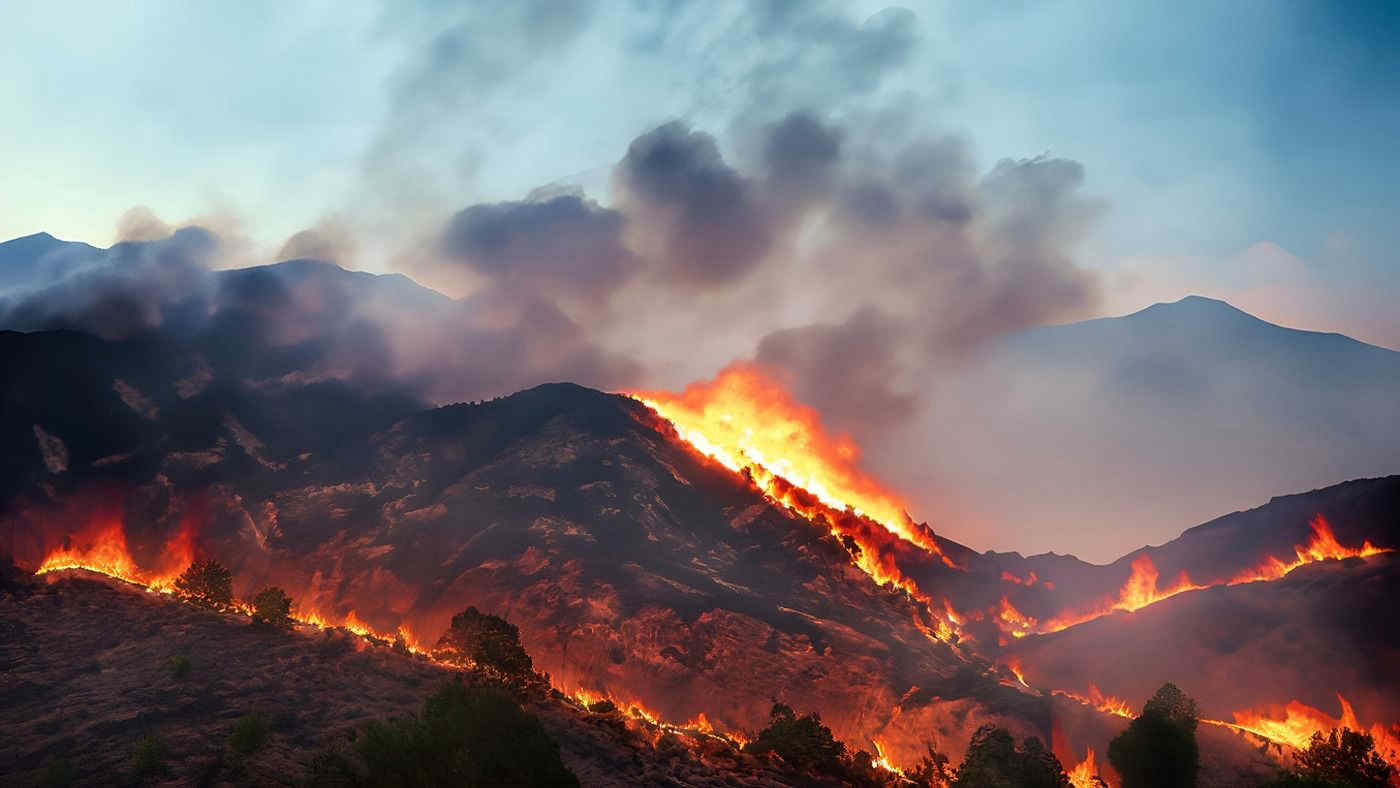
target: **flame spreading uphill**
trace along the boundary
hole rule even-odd
[[[632,393],[673,425],[678,435],[701,452],[734,471],[747,474],[773,500],[807,514],[849,511],[878,523],[893,534],[940,556],[950,568],[957,565],[942,552],[927,528],[913,522],[900,499],[858,468],[860,449],[847,437],[830,435],[816,410],[800,403],[753,365],[735,364],[722,371],[713,381],[691,384],[680,395],[655,391]]]
[[[937,558],[947,569],[965,570],[942,550],[928,526],[913,522],[901,499],[859,468],[860,448],[848,438],[830,434],[816,410],[795,400],[783,387],[752,364],[733,364],[721,371],[713,381],[693,383],[678,395],[660,391],[631,392],[631,396],[661,415],[681,439],[700,454],[749,479],[768,499],[829,530],[835,538],[852,541],[860,548],[852,554],[858,567],[880,584],[890,584],[906,592],[927,610],[928,622],[916,616],[915,624],[930,638],[948,642],[963,636],[958,615],[945,597],[940,605],[894,562],[892,542],[899,541]]]
[[[63,545],[46,555],[35,573],[39,575],[61,570],[82,569],[113,577],[161,593],[173,593],[175,580],[194,560],[193,538],[196,527],[191,518],[185,519],[172,537],[165,544],[154,569],[146,569],[139,566],[128,550],[124,524],[119,515],[110,512],[95,514],[88,524],[68,536]]]
[[[1100,776],[1093,748],[1089,747],[1086,751],[1085,759],[1067,772],[1070,783],[1075,788],[1098,788],[1106,783]]]
[[[64,544],[47,555],[35,572],[36,576],[72,571],[88,572],[112,578],[152,593],[175,594],[175,580],[194,562],[195,553],[193,544],[196,529],[192,521],[184,521],[174,537],[167,541],[157,561],[158,570],[147,570],[139,566],[128,550],[124,524],[119,516],[96,517],[91,526],[79,529]],[[650,737],[654,745],[666,733],[693,738],[709,738],[739,748],[748,742],[740,732],[718,730],[702,713],[684,723],[670,723],[636,699],[625,701],[606,693],[577,689],[568,695],[586,711],[606,700],[621,712],[628,727]],[[289,615],[294,621],[318,630],[342,629],[371,642],[404,648],[411,653],[447,668],[455,668],[458,664],[441,660],[405,625],[401,624],[393,634],[378,631],[363,621],[352,608],[343,616],[327,615],[313,609],[294,608]],[[253,607],[242,600],[234,600],[231,611],[251,617]],[[878,765],[892,768],[882,756]]]
[[[1378,723],[1367,726],[1360,722],[1351,704],[1340,694],[1336,694],[1341,710],[1341,717],[1334,718],[1322,711],[1295,699],[1285,706],[1262,711],[1250,710],[1233,712],[1234,722],[1207,720],[1203,722],[1253,734],[1273,742],[1305,750],[1314,734],[1328,735],[1331,730],[1344,728],[1367,733],[1373,738],[1377,753],[1393,766],[1400,770],[1400,724],[1388,726]]]
[[[1034,631],[1042,633],[1055,632],[1119,611],[1131,612],[1184,592],[1222,585],[1234,585],[1279,579],[1300,566],[1321,561],[1370,556],[1390,552],[1390,548],[1378,548],[1367,539],[1360,548],[1348,548],[1338,542],[1327,520],[1318,514],[1310,522],[1312,536],[1306,544],[1295,547],[1295,558],[1283,561],[1271,555],[1256,567],[1242,572],[1231,578],[1202,584],[1194,583],[1184,571],[1167,587],[1159,587],[1160,574],[1149,556],[1143,555],[1132,562],[1130,576],[1116,597],[1106,599],[1090,609],[1067,613],[1049,620]],[[1035,619],[1019,614],[1003,599],[1003,612],[997,617],[1004,625],[1004,630],[1015,637],[1021,637],[1036,626]]]
[[[1130,705],[1125,700],[1109,695],[1105,695],[1095,684],[1090,684],[1088,696],[1065,690],[1052,690],[1052,694],[1066,698],[1095,709],[1106,714],[1129,719],[1135,716]]]

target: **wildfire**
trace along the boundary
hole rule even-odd
[[[1003,663],[1023,687],[1031,688],[1024,675],[1022,664],[1020,658],[1012,658],[1007,660]]]
[[[1355,557],[1364,557],[1391,552],[1391,548],[1377,548],[1367,539],[1360,548],[1346,548],[1338,542],[1329,523],[1321,514],[1316,514],[1309,524],[1313,534],[1308,544],[1295,547],[1295,558],[1289,562],[1270,556],[1257,567],[1242,573],[1229,581],[1228,585],[1233,585],[1278,579],[1303,565],[1325,560],[1337,560]]]
[[[1159,572],[1149,556],[1143,555],[1132,562],[1130,576],[1116,598],[1105,600],[1090,610],[1072,613],[1053,619],[1046,623],[1043,632],[1055,632],[1118,611],[1131,612],[1183,592],[1208,587],[1192,583],[1184,571],[1173,584],[1164,589],[1158,587]]]
[[[160,593],[173,593],[175,581],[193,561],[193,523],[186,519],[162,549],[157,569],[145,569],[139,566],[129,552],[123,523],[118,517],[102,517],[65,540],[65,545],[49,553],[40,564],[35,574],[42,575],[55,571],[81,569],[112,577]]]
[[[1007,596],[1003,595],[1000,601],[997,612],[997,619],[1003,631],[1017,638],[1021,638],[1033,632],[1037,623],[1035,618],[1022,613],[1014,607]]]
[[[871,766],[900,775],[904,774],[902,770],[891,762],[885,754],[883,746],[878,739],[872,739],[872,743],[875,750],[875,755],[872,759]]]
[[[1088,746],[1084,760],[1066,773],[1073,788],[1102,788],[1106,783],[1100,775],[1093,748]]]
[[[1203,584],[1194,583],[1184,571],[1168,588],[1158,588],[1159,572],[1149,556],[1143,554],[1132,563],[1130,576],[1115,598],[1106,599],[1092,609],[1066,614],[1046,622],[1040,632],[1055,632],[1118,611],[1131,612],[1184,592],[1222,585],[1234,585],[1278,579],[1301,566],[1319,561],[1363,557],[1392,552],[1391,548],[1379,548],[1366,540],[1360,548],[1348,548],[1339,543],[1326,519],[1318,513],[1310,522],[1312,536],[1306,544],[1295,547],[1295,558],[1286,562],[1270,555],[1259,566],[1241,573],[1231,579]]]
[[[1340,717],[1334,718],[1322,711],[1295,699],[1280,709],[1274,708],[1262,712],[1250,710],[1233,712],[1234,723],[1212,720],[1206,722],[1254,734],[1263,738],[1301,750],[1307,748],[1314,733],[1326,735],[1334,729],[1346,728],[1371,735],[1377,752],[1390,764],[1400,769],[1400,725],[1387,726],[1379,722],[1367,727],[1359,721],[1351,704],[1338,692],[1337,697],[1341,712]]]
[[[942,557],[946,564],[953,565],[925,530],[911,520],[902,501],[859,468],[860,448],[847,437],[830,435],[816,410],[796,401],[785,389],[752,365],[736,364],[723,369],[713,381],[694,383],[678,395],[661,391],[637,392],[633,395],[671,423],[685,441],[734,472],[747,472],[771,499],[800,510],[807,508],[798,491],[807,493],[825,507],[840,513],[849,510],[874,521],[895,535]]]
[[[1061,696],[1111,715],[1131,719],[1135,716],[1130,705],[1123,699],[1102,693],[1095,684],[1090,684],[1088,696],[1065,690],[1052,690],[1053,694]]]
[[[747,737],[737,732],[719,730],[711,723],[703,712],[690,720],[679,723],[668,722],[659,714],[651,710],[638,700],[621,700],[609,694],[580,688],[570,693],[570,697],[585,710],[591,710],[597,705],[605,702],[609,703],[631,722],[637,723],[633,728],[650,734],[654,745],[664,733],[693,738],[702,737],[722,741],[741,749],[748,741]]]

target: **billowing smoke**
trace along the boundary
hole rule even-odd
[[[618,22],[592,3],[531,3],[500,13],[413,8],[385,20],[383,35],[421,45],[390,75],[387,114],[365,153],[360,181],[326,218],[251,261],[234,221],[177,229],[143,208],[124,216],[114,248],[87,252],[90,264],[43,280],[44,287],[0,294],[0,328],[74,328],[114,340],[156,334],[195,349],[214,374],[264,388],[346,380],[435,402],[475,400],[558,379],[604,388],[676,388],[737,360],[758,362],[839,429],[869,440],[917,420],[929,408],[928,383],[1003,334],[1091,311],[1099,290],[1094,277],[1075,263],[1076,248],[1100,209],[1083,191],[1083,167],[1049,156],[980,165],[968,140],[938,130],[926,113],[936,102],[885,89],[889,77],[915,61],[922,45],[911,12],[894,9],[856,20],[838,4],[690,5],[637,9],[622,32],[629,63],[654,66],[665,95],[649,128],[629,128],[595,161],[583,187],[542,177],[537,188],[467,202],[476,172],[533,163],[490,161],[485,137],[529,133],[513,125],[511,94],[548,87],[595,27]],[[313,261],[398,270],[406,274],[375,277]],[[231,270],[231,265],[275,262],[279,265]],[[697,80],[674,90],[682,71]]]

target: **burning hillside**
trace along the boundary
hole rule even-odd
[[[1060,653],[1073,664],[1098,665],[1078,649],[1051,645],[1203,595],[1251,588],[1267,598],[1308,570],[1359,554],[1382,561],[1392,545],[1388,481],[1296,501],[1305,535],[1291,532],[1297,511],[1247,516],[1222,553],[1197,550],[1197,535],[1101,568],[1066,557],[980,554],[942,538],[907,515],[902,497],[861,470],[858,449],[755,368],[737,367],[677,395],[649,391],[622,398],[561,383],[496,400],[419,411],[378,427],[313,438],[279,431],[257,391],[242,399],[209,391],[172,399],[134,372],[116,373],[154,394],[159,413],[116,425],[120,452],[48,412],[35,396],[3,415],[9,433],[34,435],[33,423],[54,424],[45,434],[69,447],[69,470],[54,474],[37,454],[3,507],[7,547],[30,572],[84,567],[159,590],[196,556],[212,556],[232,568],[237,596],[276,584],[296,599],[299,620],[425,651],[466,603],[507,616],[558,689],[675,731],[740,738],[764,725],[774,700],[818,712],[835,733],[889,767],[910,768],[934,745],[957,760],[971,733],[986,722],[1051,741],[1071,704],[1105,721],[1066,729],[1057,750],[1067,767],[1106,745],[1105,725],[1119,722],[1122,703],[1101,711],[1091,691],[1137,703],[1149,689],[1121,684],[1114,669],[1138,670],[1146,682],[1202,676],[1207,695],[1228,682],[1205,662],[1148,669],[1149,658],[1077,672],[1046,664],[1045,653]],[[1262,679],[1211,715],[1229,721],[1236,710],[1269,708],[1295,697],[1316,707],[1326,702]],[[1374,704],[1385,680],[1358,675],[1337,685],[1368,724],[1393,713]],[[1020,660],[1016,677],[992,663]]]

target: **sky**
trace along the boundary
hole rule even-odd
[[[1400,8],[1392,3],[1262,2],[1147,4],[1096,2],[869,3],[534,0],[506,5],[362,0],[196,4],[146,0],[112,4],[55,1],[8,6],[0,36],[0,195],[0,239],[42,231],[99,245],[161,237],[182,224],[202,224],[224,238],[224,267],[312,255],[364,270],[403,273],[477,307],[473,357],[508,359],[512,370],[474,369],[473,387],[441,394],[466,398],[526,384],[519,370],[606,387],[678,387],[752,359],[783,372],[785,383],[842,429],[875,439],[927,407],[920,390],[998,337],[1038,325],[1127,312],[1194,293],[1217,297],[1280,324],[1331,331],[1400,349],[1399,200]]]

